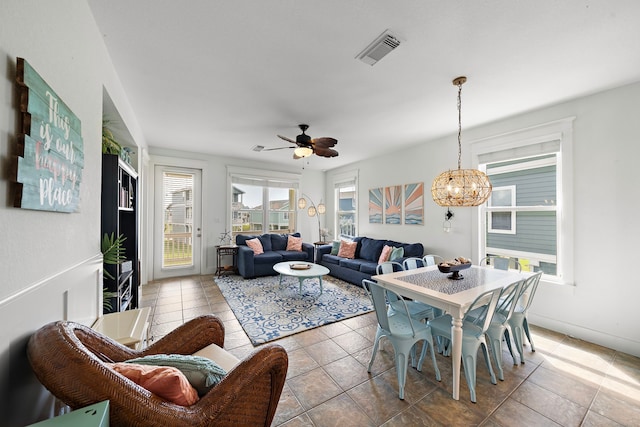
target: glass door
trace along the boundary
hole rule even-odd
[[[200,214],[201,206],[201,195],[200,190],[201,170],[162,166],[156,166],[155,175],[155,209],[154,240],[154,279],[187,275],[196,275],[201,273],[201,238],[202,234]]]

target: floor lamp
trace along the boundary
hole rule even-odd
[[[309,196],[303,193],[302,196],[298,200],[298,209],[304,209],[307,205],[307,198],[310,205],[307,210],[308,217],[316,216],[318,221],[319,241],[323,240],[322,239],[320,219],[320,214],[324,214],[326,212],[326,208],[322,201],[316,206],[312,200]]]

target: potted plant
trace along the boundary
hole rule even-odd
[[[101,251],[103,255],[103,263],[106,265],[115,265],[120,264],[126,260],[123,243],[126,239],[125,235],[120,235],[116,238],[114,233],[109,234],[105,233],[102,240],[101,247]],[[103,290],[103,311],[110,311],[114,308],[111,303],[111,298],[119,296],[117,292],[113,292],[104,287]],[[115,280],[115,278],[105,267],[103,270],[103,276],[111,280]]]

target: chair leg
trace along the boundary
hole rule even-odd
[[[396,366],[398,383],[399,391],[399,399],[404,400],[404,388],[406,383],[406,379],[408,362],[406,353],[402,353],[397,350],[395,357]]]
[[[507,327],[504,332],[504,337],[508,347],[510,353],[512,357],[514,366],[518,365],[513,348],[512,349],[511,337],[512,333],[510,333],[511,329],[507,324]]]
[[[476,360],[475,353],[472,352],[471,354],[464,354],[462,359],[463,363],[463,369],[465,373],[465,377],[469,388],[471,400],[474,403],[476,403],[476,394],[475,390],[476,380]]]
[[[379,342],[382,336],[380,328],[378,328],[375,339],[374,346],[372,350],[371,358],[369,363],[367,372],[371,373],[372,366],[374,362],[377,351],[379,346]]]
[[[502,334],[498,334],[498,337],[490,335],[492,334],[487,334],[487,338],[491,346],[491,350],[493,357],[495,363],[497,368],[498,374],[498,379],[504,382],[504,375],[502,365],[502,351],[501,342]]]
[[[435,352],[435,348],[433,342],[433,338],[432,337],[430,341],[426,339],[423,345],[423,349],[419,365],[421,368],[426,352],[428,346],[429,349],[437,381],[441,381],[441,375],[436,361]]]
[[[515,344],[517,349],[520,357],[521,364],[525,363],[523,352],[523,328],[519,325],[514,325],[516,326],[512,328]]]
[[[485,361],[485,363],[489,371],[491,379],[491,383],[495,385],[497,382],[496,378],[495,373],[492,367],[490,357],[488,353],[488,349],[486,343],[481,343],[482,348]]]
[[[529,342],[531,347],[531,351],[535,353],[535,349],[533,341],[531,337],[530,330],[529,332],[528,322],[526,318],[526,316],[523,321],[523,325],[524,331]]]

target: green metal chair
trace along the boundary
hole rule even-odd
[[[534,297],[543,272],[538,272],[525,280],[517,299],[513,313],[508,321],[520,358],[521,363],[524,363],[524,337],[525,333],[530,344],[532,353],[536,351],[529,329],[527,318],[529,308]],[[507,345],[515,362],[515,358],[509,337],[509,330],[505,331]]]
[[[420,357],[416,369],[421,372],[427,349],[429,347],[436,378],[440,382],[441,376],[436,361],[431,330],[428,324],[413,320],[410,314],[406,303],[400,296],[370,280],[364,279],[362,283],[364,288],[368,290],[373,302],[378,323],[375,341],[367,371],[370,372],[376,356],[380,340],[383,336],[388,338],[394,349],[399,391],[399,398],[404,401],[404,391],[406,379],[409,354],[418,342],[424,341]],[[390,315],[387,305],[387,300],[390,296],[398,301],[403,310],[397,310]]]
[[[485,335],[490,325],[500,298],[502,288],[496,289],[487,291],[478,296],[468,309],[463,319],[462,356],[463,367],[472,402],[476,403],[476,357],[479,347],[482,347],[485,360],[493,384],[498,384],[490,362]],[[447,338],[448,340],[440,340],[449,348],[442,348],[443,355],[449,355],[451,351],[451,339],[452,317],[449,313],[428,322],[429,323],[433,336]]]

